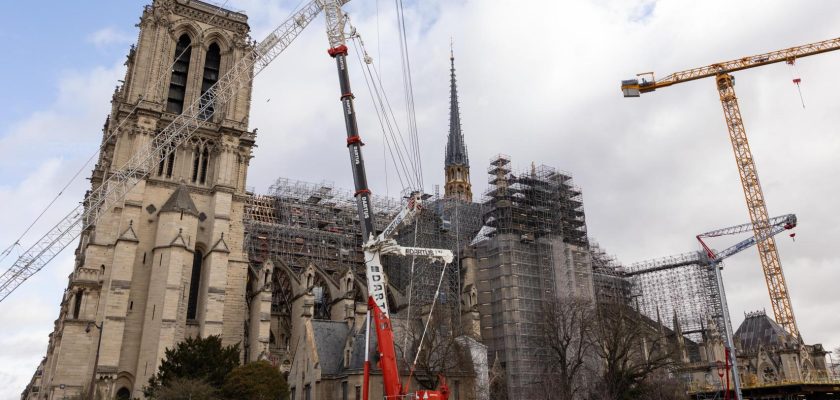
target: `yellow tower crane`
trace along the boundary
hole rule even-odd
[[[840,49],[840,38],[828,40],[719,63],[674,73],[657,82],[652,72],[636,75],[642,80],[636,79],[622,81],[621,89],[625,97],[638,97],[643,93],[685,82],[714,76],[722,106],[742,185],[757,244],[758,251],[767,285],[775,318],[777,322],[796,338],[801,339],[792,308],[789,294],[774,238],[770,233],[771,229],[765,201],[743,123],[734,89],[734,79],[730,73],[741,70],[782,62],[793,63],[796,59]]]

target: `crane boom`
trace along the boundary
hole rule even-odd
[[[755,245],[757,241],[755,236],[751,236],[721,251],[715,251],[707,246],[702,238],[739,234],[753,230],[753,222],[715,230],[696,235],[704,251],[695,251],[672,256],[635,263],[630,266],[630,270],[624,274],[628,277],[691,265],[707,266],[720,263],[725,259],[735,255]],[[771,218],[769,235],[774,236],[786,230],[790,230],[797,226],[797,218],[793,213]]]
[[[194,132],[204,125],[210,110],[220,108],[234,97],[236,93],[273,61],[278,55],[286,49],[303,30],[323,9],[325,0],[312,0],[269,34],[246,55],[233,65],[230,70],[202,95],[192,103],[166,127],[156,134],[148,144],[138,149],[120,169],[112,172],[100,185],[88,192],[84,200],[22,254],[0,277],[0,302],[31,276],[39,271],[79,236],[82,231],[96,224],[103,213],[107,212],[124,199],[127,193],[135,187],[138,181],[147,176],[157,162],[178,146],[190,139]],[[342,5],[350,0],[337,0]]]
[[[792,61],[796,59],[832,51],[840,49],[840,38],[823,41],[766,53],[713,64],[701,67],[673,73],[659,80],[652,79],[639,82],[626,81],[628,85],[622,84],[622,90],[637,90],[642,93],[646,93],[675,84],[719,75],[776,63]],[[653,76],[653,73],[646,73],[639,76]],[[638,96],[625,96],[629,98]]]
[[[347,18],[341,9],[343,3],[333,0],[325,0],[324,6],[329,44],[328,54],[335,59],[339,78],[340,96],[345,123],[346,140],[354,182],[359,220],[361,226],[368,293],[368,336],[370,329],[370,315],[373,317],[382,374],[384,396],[388,399],[406,398],[408,386],[401,386],[387,296],[387,277],[381,262],[381,255],[418,256],[444,262],[444,267],[452,262],[453,256],[451,250],[400,247],[393,238],[396,231],[412,222],[420,209],[423,197],[420,192],[413,192],[408,198],[405,206],[380,234],[376,234],[373,227],[373,213],[362,150],[363,143],[360,137],[346,58],[348,51],[344,30]],[[420,390],[409,396],[419,399],[442,400],[448,399],[449,390],[444,378],[440,383],[438,390]],[[367,400],[370,365],[366,339],[363,399]]]
[[[738,253],[756,244],[756,242],[767,238],[765,237],[760,238],[755,236],[751,236],[744,240],[719,252],[715,252],[709,248],[702,239],[706,238],[737,234],[753,230],[754,228],[753,223],[747,223],[741,225],[717,230],[697,235],[697,238],[710,260],[718,262],[722,260]],[[765,233],[772,237],[785,230],[793,229],[797,224],[797,220],[796,216],[792,214],[776,217],[769,220],[770,229]]]
[[[729,73],[785,61],[791,62],[796,59],[832,51],[840,50],[840,37],[819,42],[803,45],[673,73],[658,81],[652,72],[638,74],[636,79],[622,81],[621,86],[624,97],[639,97],[643,94],[676,84],[709,77],[714,77],[725,119],[755,237],[760,239],[756,244],[776,321],[795,337],[801,339],[792,306],[789,293],[775,241],[770,232],[769,216],[754,160],[752,155],[734,88],[734,78]]]

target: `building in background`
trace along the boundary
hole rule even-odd
[[[830,374],[825,351],[821,344],[808,345],[795,338],[762,311],[744,313],[744,320],[734,334],[738,367],[744,396],[753,399],[804,398],[830,399],[834,397],[840,382]],[[703,332],[698,351],[698,357],[687,360],[678,369],[689,385],[690,394],[697,399],[711,399],[720,394],[724,385],[720,377],[718,361],[724,360],[724,339],[714,323],[710,323]]]

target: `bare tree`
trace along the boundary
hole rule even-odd
[[[594,305],[590,300],[571,296],[564,296],[553,302],[543,302],[540,330],[536,340],[538,347],[542,349],[545,362],[542,366],[542,385],[534,385],[531,397],[547,399],[568,400],[580,398],[586,388],[587,377],[585,373],[595,362],[593,355],[596,344],[595,338],[596,324]]]
[[[639,400],[682,400],[686,399],[686,387],[685,383],[676,378],[668,371],[664,369],[659,369],[647,377],[641,385],[639,392],[640,392]]]
[[[407,337],[407,349],[403,348],[403,342],[399,340],[396,344],[401,354],[409,355],[405,361],[404,368],[411,370],[413,367],[413,375],[420,386],[426,389],[436,389],[438,385],[440,376],[473,375],[472,360],[467,349],[457,341],[453,331],[449,311],[440,306],[432,313],[424,336],[424,323],[420,320],[408,321],[404,333]],[[411,365],[416,357],[416,365]]]
[[[599,306],[597,314],[597,350],[603,364],[600,385],[595,385],[596,391],[592,397],[608,400],[638,399],[646,395],[647,383],[657,373],[667,373],[671,367],[675,365],[676,351],[663,327],[627,306],[613,304]]]

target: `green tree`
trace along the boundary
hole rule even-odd
[[[239,345],[223,346],[219,336],[211,336],[204,338],[188,338],[171,349],[166,349],[165,356],[156,374],[150,378],[148,386],[144,390],[145,397],[155,397],[156,391],[176,378],[185,378],[204,381],[214,388],[221,388],[226,376],[239,365],[240,350]]]
[[[229,373],[222,387],[222,392],[225,397],[229,399],[258,400],[287,400],[289,392],[288,385],[285,379],[278,369],[266,361],[258,361],[239,366]]]
[[[218,390],[203,380],[176,377],[172,379],[166,384],[158,388],[155,392],[155,400],[219,400]]]

